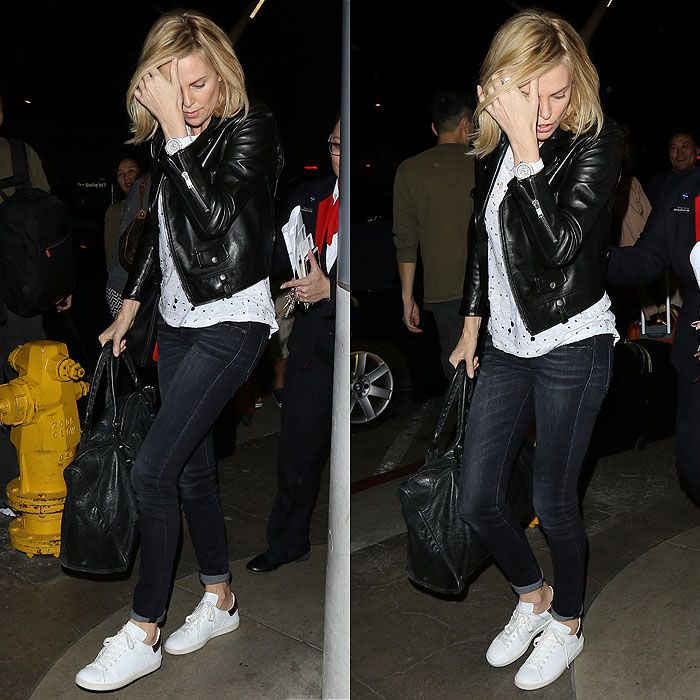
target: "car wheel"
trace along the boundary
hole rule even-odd
[[[369,428],[379,424],[391,416],[396,410],[400,401],[404,383],[405,372],[402,360],[393,348],[381,343],[360,343],[351,349],[351,402],[350,419],[351,427],[356,430]]]

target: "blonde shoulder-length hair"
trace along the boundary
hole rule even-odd
[[[126,143],[139,144],[153,137],[158,127],[158,123],[148,110],[140,104],[133,94],[144,74],[154,71],[174,58],[182,58],[197,51],[215,70],[221,78],[219,99],[214,111],[215,115],[224,118],[235,115],[242,110],[247,115],[249,102],[245,87],[244,73],[228,36],[219,26],[201,13],[194,11],[172,11],[164,14],[154,23],[147,36],[136,68],[126,94],[127,109],[130,117],[130,130],[133,135]]]
[[[553,13],[530,9],[518,13],[505,22],[495,35],[481,69],[480,83],[483,87],[491,76],[499,72],[510,77],[513,82],[504,84],[491,96],[477,106],[474,116],[478,132],[473,144],[473,153],[478,156],[487,155],[495,149],[501,136],[501,129],[485,108],[502,93],[515,84],[521,87],[529,82],[561,64],[568,68],[571,79],[571,98],[559,124],[563,130],[571,132],[576,136],[594,129],[596,135],[600,133],[604,119],[599,93],[599,79],[597,71],[590,58],[584,40],[569,23]]]

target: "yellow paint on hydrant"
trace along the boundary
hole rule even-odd
[[[8,362],[20,375],[8,383],[0,386],[0,423],[11,426],[11,440],[17,451],[20,476],[7,485],[7,499],[11,508],[20,514],[9,526],[10,543],[14,549],[24,552],[30,557],[39,554],[59,556],[61,519],[66,493],[63,469],[73,461],[80,439],[80,421],[77,408],[77,399],[87,395],[89,387],[87,382],[81,380],[85,373],[84,369],[69,357],[66,344],[55,341],[35,341],[17,347],[10,354]]]

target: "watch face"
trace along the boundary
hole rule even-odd
[[[532,176],[534,170],[531,165],[527,163],[521,162],[516,167],[515,173],[517,178],[522,179]]]
[[[169,139],[165,146],[166,153],[169,155],[173,155],[175,153],[180,150],[180,142],[176,139]]]

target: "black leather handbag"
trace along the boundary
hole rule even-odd
[[[112,343],[108,342],[102,349],[92,378],[79,446],[74,461],[63,470],[67,493],[62,517],[59,562],[68,569],[93,574],[106,574],[124,571],[130,567],[136,547],[138,522],[137,502],[130,481],[131,467],[156,414],[154,388],[143,384],[127,351],[115,358],[112,353]],[[133,392],[117,397],[115,389],[119,364],[125,365],[134,385]],[[96,411],[99,398],[105,403],[102,411]]]
[[[467,377],[465,362],[460,362],[446,393],[433,438],[427,451],[424,466],[398,486],[398,493],[407,530],[407,575],[410,580],[420,586],[442,594],[460,594],[464,589],[468,577],[490,558],[490,554],[474,530],[460,518],[457,507],[466,420],[475,382]],[[512,474],[507,499],[511,518],[522,522],[532,515],[532,474],[534,447],[526,440],[519,453]],[[440,443],[452,410],[457,412],[456,434],[447,447],[440,449]]]

